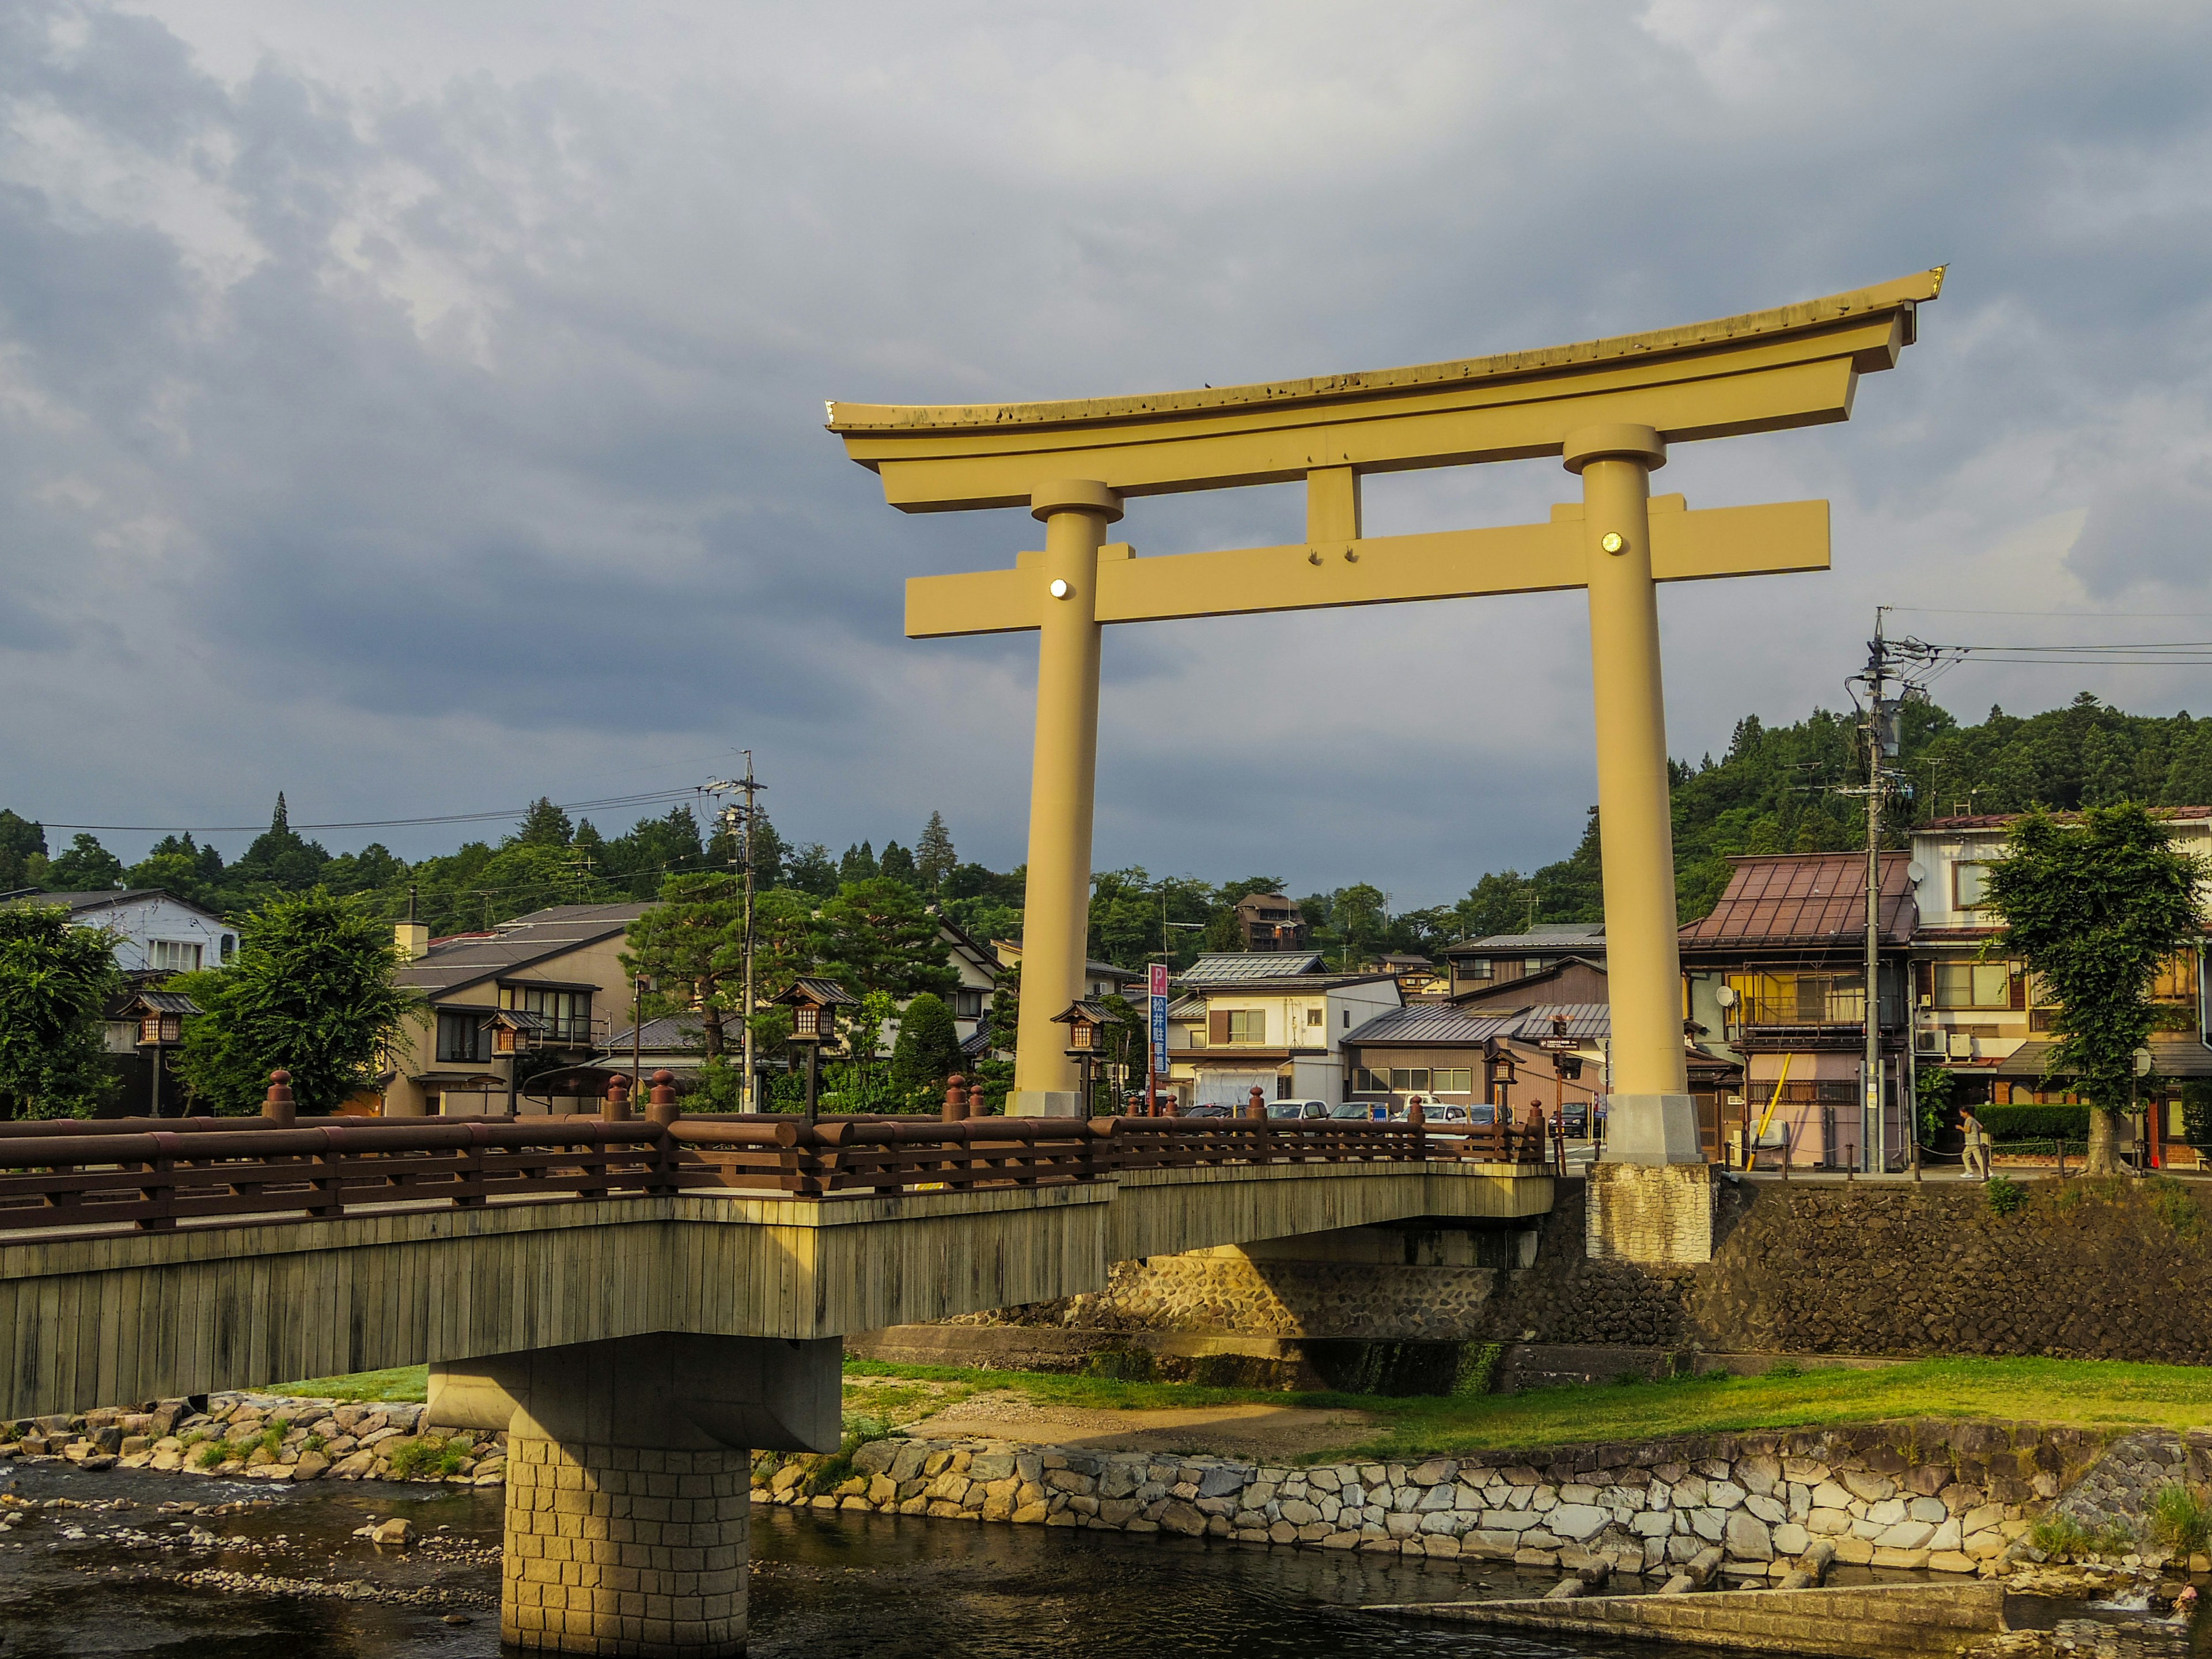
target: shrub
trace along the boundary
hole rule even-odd
[[[402,1480],[425,1478],[445,1478],[456,1473],[471,1455],[467,1448],[443,1440],[426,1437],[409,1442],[392,1455],[390,1461],[392,1473]]]
[[[232,1447],[223,1439],[210,1440],[199,1453],[197,1461],[201,1468],[212,1469],[232,1459],[235,1455]]]
[[[325,1450],[328,1442],[325,1437],[319,1431],[310,1431],[304,1443],[304,1449],[319,1454]]]
[[[853,1460],[859,1449],[869,1442],[889,1437],[890,1425],[880,1419],[858,1415],[847,1419],[839,1449],[815,1466],[800,1484],[809,1496],[829,1492],[851,1477]]]
[[[2192,1147],[2212,1148],[2212,1079],[2194,1079],[2183,1084],[2182,1098],[2185,1139]]]
[[[1776,1361],[1763,1375],[1769,1378],[1786,1379],[1802,1377],[1805,1374],[1802,1367],[1796,1361],[1787,1359]]]
[[[2163,1486],[2154,1494],[2148,1516],[2148,1534],[2151,1540],[2164,1547],[2178,1557],[2205,1553],[2212,1540],[2212,1508],[2200,1492],[2179,1485]]]
[[[2035,1521],[2029,1535],[2034,1547],[2051,1556],[2066,1558],[2089,1553],[2089,1538],[2078,1522],[2069,1515],[2046,1515]]]
[[[1094,1351],[1087,1358],[1082,1375],[1091,1377],[1124,1382],[1146,1382],[1153,1380],[1157,1371],[1154,1355],[1147,1349],[1105,1347]]]
[[[1451,1392],[1452,1397],[1463,1398],[1486,1395],[1494,1390],[1504,1353],[1504,1344],[1463,1345]]]
[[[2088,1132],[2087,1106],[2057,1103],[1991,1105],[1976,1109],[1975,1115],[1995,1141],[2003,1143],[2044,1140],[2085,1141]]]
[[[2000,1217],[2011,1215],[2017,1212],[2026,1201],[2027,1195],[2025,1188],[2004,1176],[1994,1176],[1987,1182],[1984,1189],[1990,1211]]]

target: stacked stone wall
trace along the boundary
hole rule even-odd
[[[1913,1183],[1715,1182],[1712,1261],[1692,1267],[1590,1257],[1585,1182],[1562,1181],[1554,1209],[1541,1220],[1533,1266],[1516,1269],[1280,1261],[1202,1255],[1117,1263],[1104,1291],[975,1318],[1099,1331],[1215,1331],[1247,1336],[1528,1343],[1736,1353],[1868,1355],[2008,1354],[2212,1364],[2212,1211],[2196,1187],[2166,1180],[2026,1182],[2027,1200],[2010,1214],[1998,1214],[1983,1186],[1949,1180]]]
[[[1735,1577],[1779,1578],[1816,1538],[1832,1539],[1843,1563],[1966,1573],[1990,1570],[2029,1531],[2033,1515],[2098,1461],[2105,1437],[2094,1432],[2026,1424],[1917,1420],[1429,1459],[1417,1463],[1358,1461],[1305,1468],[1273,1468],[1224,1459],[1043,1447],[984,1439],[887,1438],[860,1448],[844,1480],[825,1492],[810,1490],[818,1460],[763,1457],[755,1463],[757,1500],[775,1505],[1206,1537],[1395,1555],[1574,1568],[1605,1561],[1613,1571],[1661,1575],[1716,1544]]]

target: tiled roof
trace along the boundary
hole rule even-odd
[[[1605,948],[1604,923],[1551,924],[1524,933],[1492,935],[1456,941],[1443,948],[1446,955],[1473,953],[1512,954],[1566,949],[1587,955],[1603,953]]]
[[[2154,1055],[2153,1072],[2160,1077],[2189,1079],[2212,1077],[2212,1051],[2194,1039],[2163,1040],[2154,1037],[2148,1044]],[[2032,1041],[2024,1043],[1995,1068],[1991,1075],[2036,1083],[2042,1079],[2046,1060],[2053,1043]]]
[[[1494,1039],[1533,1042],[1559,1034],[1580,1042],[1601,1042],[1610,1034],[1610,1009],[1606,1004],[1540,1004],[1509,1010],[1482,1012],[1450,1004],[1421,1003],[1388,1012],[1360,1025],[1343,1038],[1343,1043],[1478,1044]]]
[[[1316,973],[1322,968],[1324,961],[1322,952],[1291,951],[1279,952],[1210,952],[1201,954],[1191,967],[1175,977],[1181,982],[1192,985],[1242,984],[1260,979]]]
[[[1684,947],[1754,946],[1801,944],[1834,945],[1863,939],[1865,927],[1865,858],[1861,853],[1736,857],[1727,890],[1708,916],[1680,930]],[[1902,850],[1879,854],[1881,892],[1879,921],[1884,942],[1894,945],[1909,944],[1918,920],[1907,872],[1911,854]]]
[[[533,913],[502,924],[487,934],[465,935],[433,944],[428,955],[401,966],[396,976],[399,984],[433,998],[521,969],[623,932],[629,922],[650,907],[650,902],[637,901],[607,904],[561,906]]]
[[[1205,994],[1270,994],[1326,990],[1356,984],[1387,981],[1395,984],[1396,974],[1379,969],[1338,974],[1318,972],[1286,975],[1223,982],[1206,981],[1200,988]]]

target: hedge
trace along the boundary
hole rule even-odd
[[[2055,1139],[2081,1140],[2087,1139],[2089,1108],[2082,1105],[2059,1104],[1991,1104],[1972,1109],[1993,1139],[1998,1143]]]

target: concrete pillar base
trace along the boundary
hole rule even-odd
[[[743,1653],[745,1645],[750,1501],[750,1456],[740,1450],[655,1451],[512,1437],[506,1492],[501,1639],[523,1650],[678,1659],[718,1659]]]
[[[1071,1118],[1082,1115],[1082,1096],[1079,1091],[1015,1091],[1008,1096],[1006,1115],[1010,1116],[1032,1116]]]
[[[1712,1166],[1703,1163],[1650,1165],[1607,1162],[1590,1166],[1586,1186],[1586,1254],[1589,1259],[1625,1261],[1649,1267],[1691,1267],[1711,1261],[1713,1253],[1716,1190]]]
[[[1652,1165],[1704,1164],[1706,1160],[1700,1142],[1694,1102],[1691,1095],[1669,1093],[1639,1095],[1612,1094],[1606,1098],[1604,1162]]]

